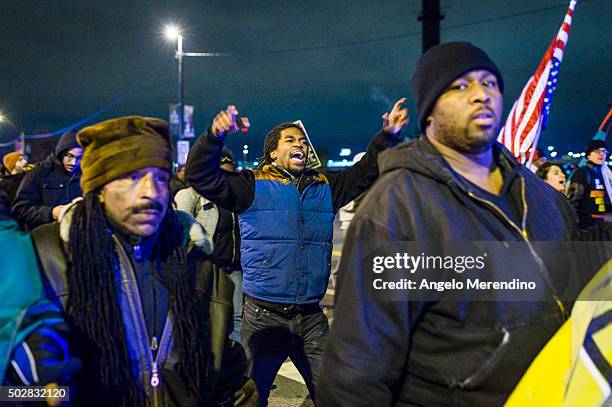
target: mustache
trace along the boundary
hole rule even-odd
[[[137,205],[132,208],[132,213],[137,213],[148,210],[156,210],[161,212],[164,208],[162,204],[157,201],[147,201],[149,202],[142,203]]]

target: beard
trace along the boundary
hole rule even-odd
[[[479,128],[474,125],[468,120],[458,120],[457,118],[440,111],[435,112],[435,119],[432,123],[435,138],[441,143],[461,153],[468,154],[478,154],[489,150],[494,143],[499,129],[499,122],[488,128]],[[456,124],[464,121],[465,125]]]

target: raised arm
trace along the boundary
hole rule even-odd
[[[382,116],[383,122],[383,127],[381,131],[374,136],[369,145],[366,154],[354,165],[349,169],[337,175],[330,175],[329,177],[332,190],[334,211],[336,211],[343,206],[357,197],[373,184],[377,178],[379,173],[378,164],[378,154],[388,148],[393,147],[398,144],[400,140],[399,135],[400,131],[409,122],[408,112],[407,108],[401,108],[406,98],[401,98],[395,104],[391,112],[386,113]]]
[[[242,212],[250,206],[254,197],[254,177],[252,172],[248,170],[240,172],[230,172],[220,169],[220,162],[225,136],[229,133],[235,132],[237,128],[236,119],[238,112],[234,106],[228,106],[228,110],[220,112],[214,119],[210,128],[196,141],[189,154],[185,169],[186,178],[189,185],[193,187],[198,193],[220,206],[230,211],[238,213]]]

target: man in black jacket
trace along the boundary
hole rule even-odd
[[[57,144],[53,153],[33,170],[26,174],[17,192],[13,205],[13,212],[18,221],[30,230],[40,225],[57,220],[67,204],[82,194],[79,183],[80,175],[80,163],[83,151],[76,141],[75,132],[67,132],[62,135]]]
[[[547,269],[533,241],[549,241],[552,249],[561,250],[561,242],[576,238],[576,219],[566,199],[521,165],[496,140],[503,110],[503,80],[500,71],[483,50],[463,41],[433,46],[419,59],[412,80],[422,138],[380,154],[381,176],[362,201],[349,230],[341,260],[334,319],[318,390],[317,406],[459,405],[480,406],[502,405],[537,353],[570,314],[553,275],[564,271]],[[530,283],[524,291],[462,290],[454,283],[476,276],[497,278],[487,282],[499,283],[518,275]],[[408,272],[402,260],[410,254],[413,262],[455,253],[440,266],[415,267]],[[474,242],[485,242],[494,253],[470,251]],[[465,270],[465,254],[474,255],[470,271]],[[379,253],[400,257],[378,257]]]
[[[67,208],[59,223],[46,224],[34,230],[32,235],[43,270],[43,279],[48,297],[62,307],[70,328],[73,353],[82,361],[83,369],[78,376],[71,396],[77,405],[144,406],[255,405],[257,399],[254,384],[246,379],[244,353],[239,344],[229,344],[228,336],[231,324],[231,285],[224,274],[200,272],[198,252],[189,250],[203,240],[204,232],[194,221],[169,207],[172,160],[169,127],[160,119],[131,116],[107,121],[83,129],[77,135],[78,142],[84,149],[81,181],[84,197]]]

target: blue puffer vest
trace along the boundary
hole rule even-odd
[[[298,304],[316,303],[324,296],[330,272],[334,213],[333,209],[331,189],[326,177],[319,174],[312,177],[312,181],[304,188],[302,195],[289,179],[283,177],[272,167],[266,166],[261,170],[255,171],[255,193],[252,205],[239,216],[241,236],[241,260],[244,276],[243,292],[254,298],[277,303]]]

